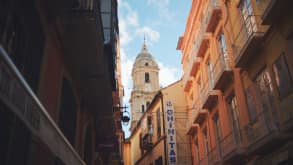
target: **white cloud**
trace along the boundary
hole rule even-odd
[[[139,22],[139,17],[137,13],[128,3],[123,0],[119,0],[119,21],[120,39],[120,43],[122,47],[127,45],[133,40],[137,37],[143,38],[144,34],[146,37],[148,41],[149,39],[150,43],[150,44],[158,41],[160,37],[160,33],[152,28],[148,26],[141,26]],[[164,0],[166,4],[168,4],[168,0]],[[164,2],[160,5],[164,6]],[[152,4],[155,2],[149,2]],[[149,0],[152,1],[154,0]]]
[[[181,70],[177,68],[173,67],[167,66],[161,62],[158,62],[158,63],[160,70],[159,75],[160,85],[163,87],[165,87],[179,80],[181,75]]]
[[[121,60],[121,66],[124,66],[121,69],[122,79],[122,83],[124,87],[124,93],[125,95],[123,101],[124,99],[124,103],[128,102],[129,101],[132,87],[131,74],[132,68],[134,61],[134,59],[130,58],[126,55],[125,50],[122,48],[120,48]]]
[[[155,42],[157,42],[158,41],[160,37],[160,33],[157,31],[147,26],[143,26],[145,27],[137,28],[135,34],[138,36],[143,37],[145,34],[146,39],[150,41],[150,43]]]
[[[119,21],[120,39],[121,46],[129,44],[133,39],[134,38],[129,31],[133,28],[135,28],[139,26],[139,20],[137,12],[132,9],[128,3],[121,0],[119,0]]]

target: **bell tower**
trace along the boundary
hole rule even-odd
[[[147,109],[148,106],[151,102],[156,93],[159,89],[159,69],[158,65],[151,54],[148,52],[146,44],[144,39],[141,51],[137,56],[133,65],[132,74],[133,86],[131,94],[130,102],[131,106],[131,111],[132,119],[130,131],[131,129],[131,132],[139,120],[140,118]]]

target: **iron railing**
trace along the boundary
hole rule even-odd
[[[214,89],[215,85],[220,78],[224,71],[228,71],[231,70],[229,63],[229,60],[227,56],[228,56],[227,54],[223,55],[225,54],[220,54],[218,57],[218,58],[215,63],[213,70],[214,77],[215,83],[214,82],[213,87]]]
[[[186,125],[187,131],[194,123],[194,121],[198,114],[200,109],[199,104],[199,100],[200,99],[196,98],[193,105],[190,109],[189,112],[190,112],[188,117],[188,121],[187,121]]]
[[[240,27],[238,32],[235,33],[238,35],[236,35],[233,46],[233,49],[235,57],[235,62],[237,63],[242,56],[244,51],[247,47],[248,45],[254,37],[261,36],[264,34],[264,31],[261,27],[260,29],[259,19],[260,19],[259,15],[249,15],[245,17],[244,17],[240,23]],[[238,17],[241,18],[241,16]]]
[[[147,133],[143,135],[142,140],[142,148],[145,150],[150,150],[153,146],[152,139],[152,135],[149,133]]]
[[[190,57],[188,57],[188,66],[186,70],[186,73],[190,73],[193,63],[201,60],[198,57],[199,49],[204,39],[205,39],[206,29],[212,13],[212,10],[219,5],[219,0],[210,0],[205,10],[203,11],[207,11],[208,14],[205,14],[203,18],[200,23],[201,26],[199,28],[196,38],[197,38],[196,41],[192,47],[192,49]],[[189,74],[185,74],[184,76],[185,78],[183,79],[184,85],[188,80]]]
[[[201,106],[202,108],[205,103],[208,97],[210,89],[211,89],[210,84],[208,81],[211,81],[210,80],[206,81],[206,82],[202,84],[201,93]]]
[[[242,132],[243,132],[242,135],[244,136],[245,146],[249,147],[250,146],[256,143],[265,137],[272,135],[270,134],[279,130],[276,123],[272,120],[270,112],[267,110],[265,110],[259,113],[258,113],[255,119],[255,121],[252,121],[245,126],[243,127]]]
[[[219,148],[220,147],[216,146],[212,148],[211,149],[208,155],[210,164],[213,163],[211,164],[215,164],[220,161],[221,161],[221,157]]]
[[[222,156],[226,156],[227,155],[236,149],[237,145],[236,140],[234,134],[235,133],[231,131],[231,132],[220,141],[220,148]]]
[[[207,24],[210,23],[211,18],[214,10],[219,9],[220,9],[221,5],[220,7],[220,1],[218,0],[210,0],[206,14],[207,14],[206,18],[207,22],[206,22]]]
[[[33,92],[19,71],[4,50],[0,44],[0,99],[6,103],[11,111],[25,124],[32,134],[39,138],[41,142],[47,146],[54,155],[62,160],[65,164],[69,164],[76,165],[85,164],[73,147],[66,138],[62,132],[41,103],[37,97]]]

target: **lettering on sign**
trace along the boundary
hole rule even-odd
[[[177,155],[176,138],[175,120],[175,118],[173,104],[171,101],[168,101],[165,103],[166,107],[165,109],[166,113],[165,121],[167,136],[167,143],[168,163],[171,164],[176,164],[177,162]]]

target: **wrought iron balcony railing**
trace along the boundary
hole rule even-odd
[[[262,38],[266,30],[266,28],[261,26],[259,23],[261,18],[257,15],[250,15],[243,17],[240,13],[239,18],[243,18],[240,22],[240,26],[236,25],[239,23],[235,24],[235,27],[237,27],[240,29],[236,32],[236,36],[235,39],[233,43],[233,48],[235,64],[238,66],[241,66],[248,62],[249,58],[253,55],[254,51],[258,48]]]
[[[208,154],[210,164],[219,164],[220,161],[221,163],[221,156],[220,151],[218,146],[214,146],[216,147],[211,148],[210,152]]]
[[[207,32],[211,32],[214,28],[214,27],[217,23],[219,20],[220,19],[216,20],[218,18],[216,18],[219,13],[220,13],[221,9],[221,5],[219,0],[210,0],[207,11],[206,14],[207,12],[207,23],[208,25],[206,30]]]
[[[271,139],[277,138],[279,130],[278,126],[277,125],[273,119],[272,115],[268,110],[264,110],[258,114],[257,115],[254,121],[252,121],[242,128],[242,133],[244,141],[246,147],[250,148],[252,150],[256,150],[263,145],[267,145],[264,143],[269,143]]]
[[[240,145],[240,141],[241,140],[236,138],[240,136],[235,135],[237,136],[234,135],[238,133],[236,132],[231,131],[231,132],[220,141],[220,148],[221,154],[224,158],[225,157],[229,155],[233,152],[235,152]]]
[[[142,140],[142,149],[147,150],[147,151],[152,149],[153,145],[152,139],[152,135],[149,133],[145,133],[147,134],[143,135]]]
[[[188,120],[186,124],[186,126],[187,132],[191,133],[195,130],[192,130],[196,128],[194,128],[195,124],[194,123],[195,119],[197,116],[199,112],[200,108],[199,100],[200,99],[196,98],[193,105],[190,109],[189,112],[190,112],[188,116]]]
[[[4,50],[0,45],[0,99],[8,105],[9,109],[24,123],[34,136],[38,137],[42,143],[46,145],[54,155],[60,158],[65,164],[69,164],[76,165],[85,164],[81,158],[66,138],[57,125],[47,112],[44,107],[28,85],[23,77]]]
[[[220,54],[214,65],[213,71],[213,75],[214,79],[213,89],[218,89],[219,87],[220,86],[224,84],[228,78],[226,73],[230,73],[231,71],[231,69],[228,56],[227,54]]]

